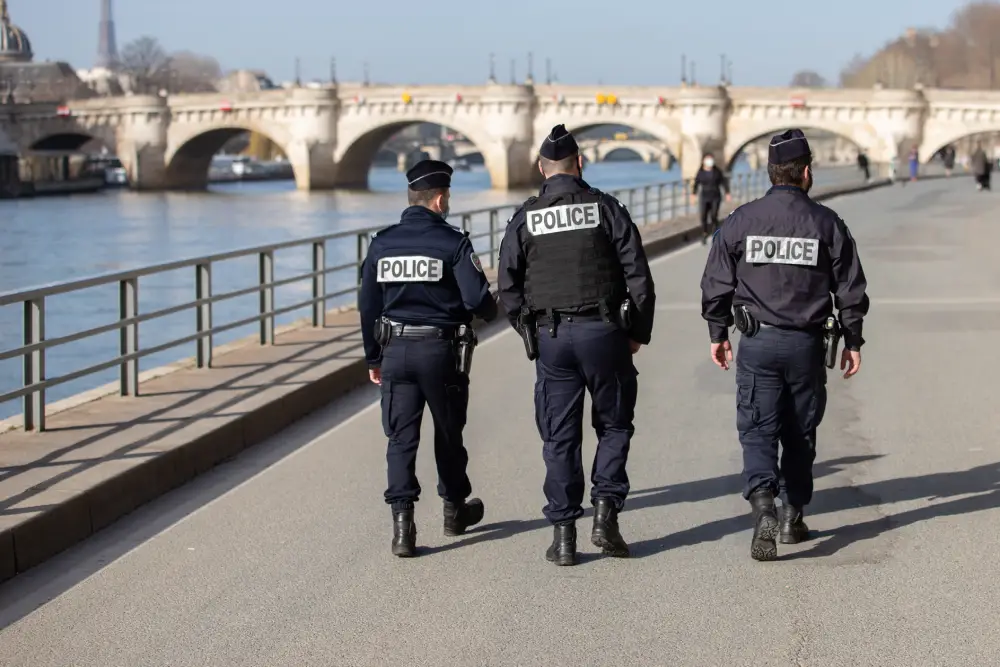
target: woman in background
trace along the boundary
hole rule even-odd
[[[703,245],[707,244],[708,237],[718,228],[718,218],[723,190],[727,201],[731,201],[728,180],[720,168],[715,165],[713,153],[707,153],[703,158],[702,166],[694,180],[692,191],[692,201],[700,193],[698,204],[703,236],[702,241]]]

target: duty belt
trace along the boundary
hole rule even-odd
[[[823,329],[822,325],[811,325],[804,327],[777,325],[775,325],[763,322],[759,322],[760,329],[769,328],[791,331],[797,331],[811,333],[823,333]]]
[[[423,325],[413,325],[390,321],[391,329],[391,336],[395,338],[418,339],[424,339],[433,338],[450,340],[455,338],[457,329],[453,327],[444,328],[435,326]]]

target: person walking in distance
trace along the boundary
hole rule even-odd
[[[719,223],[718,219],[722,198],[724,191],[726,202],[731,201],[728,180],[723,172],[716,164],[712,153],[708,153],[703,157],[702,166],[694,180],[692,190],[692,202],[700,194],[700,198],[697,200],[702,229],[702,245],[706,244],[708,239],[718,227]]]

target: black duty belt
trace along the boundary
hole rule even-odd
[[[561,311],[555,311],[554,316],[558,323],[575,322],[585,322],[602,321],[606,318],[596,309],[592,311],[588,310],[581,313]],[[536,319],[538,323],[543,324],[551,323],[551,319],[547,313],[543,312],[539,312]]]
[[[391,336],[394,338],[417,339],[443,339],[450,340],[455,338],[457,333],[457,328],[453,327],[439,327],[427,325],[414,325],[391,322]]]
[[[797,331],[807,333],[820,335],[824,333],[822,325],[813,325],[805,327],[785,326],[774,325],[763,322],[758,322],[761,329],[767,328],[788,331]]]

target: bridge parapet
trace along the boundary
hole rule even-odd
[[[173,95],[166,98],[98,98],[68,102],[69,114],[54,105],[15,105],[0,112],[0,127],[24,153],[50,135],[72,133],[96,137],[121,153],[132,183],[139,188],[199,188],[207,186],[207,165],[222,141],[240,131],[253,130],[271,137],[289,157],[300,189],[366,187],[370,167],[381,145],[397,131],[416,123],[436,123],[464,134],[481,151],[495,189],[526,187],[538,181],[534,162],[538,145],[554,125],[563,123],[571,132],[606,124],[624,124],[651,136],[681,163],[684,176],[693,176],[705,151],[712,150],[721,164],[731,164],[747,144],[793,126],[830,132],[848,139],[878,163],[905,156],[915,144],[926,162],[943,146],[971,133],[1000,131],[1000,92],[923,90],[766,88],[707,86],[680,87],[527,85],[423,86],[345,84],[336,86],[230,94]]]

